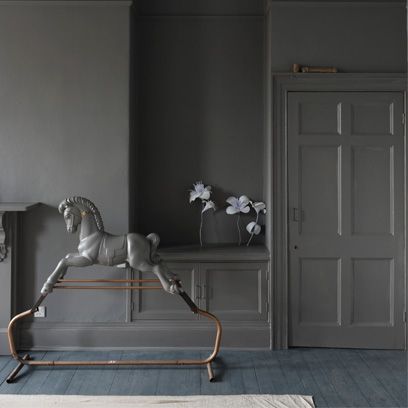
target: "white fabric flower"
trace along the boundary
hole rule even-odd
[[[266,206],[264,202],[255,202],[250,204],[252,205],[252,206],[258,215],[261,211],[264,215],[266,212]]]
[[[211,209],[215,211],[216,209],[215,203],[211,200],[207,200],[209,201],[204,201],[205,203],[205,205],[203,209],[202,208],[202,213],[204,213],[206,211]]]
[[[251,202],[250,201],[248,197],[244,195],[243,195],[238,198],[231,196],[225,201],[231,205],[226,208],[226,213],[230,215],[235,214],[242,212],[243,213],[247,213],[250,211],[250,207],[247,205]]]
[[[190,190],[190,195],[189,202],[191,203],[194,201],[198,198],[202,200],[207,200],[210,198],[211,192],[211,186],[204,186],[203,181],[199,181],[193,184],[194,190]]]
[[[247,231],[251,234],[253,234],[258,235],[261,231],[261,226],[255,222],[253,221],[246,226]]]

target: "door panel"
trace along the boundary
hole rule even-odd
[[[353,311],[351,323],[353,325],[368,326],[372,325],[381,326],[390,326],[394,323],[393,314],[394,292],[394,263],[393,259],[352,259],[353,297]]]
[[[314,234],[324,234],[337,235],[340,229],[339,208],[341,205],[339,193],[340,180],[339,179],[340,175],[339,168],[341,160],[341,149],[337,146],[307,146],[299,145],[300,156],[299,161],[299,207],[302,209],[298,216],[303,221],[298,223],[299,229],[299,233],[303,235]],[[319,196],[321,200],[315,200],[314,196]],[[324,168],[324,173],[320,170]]]
[[[340,324],[340,315],[339,300],[341,291],[340,284],[340,274],[341,270],[340,265],[340,260],[335,258],[301,258],[299,272],[299,308],[298,313],[300,325],[332,325],[336,326]]]
[[[365,135],[370,136],[379,135],[388,136],[394,134],[394,122],[395,118],[394,113],[394,109],[395,105],[393,101],[387,100],[378,100],[378,93],[376,94],[377,101],[362,100],[356,101],[351,101],[351,135]]]
[[[307,104],[298,104],[299,130],[299,134],[304,136],[317,135],[325,135],[325,136],[341,134],[341,131],[339,119],[341,116],[341,110],[342,106],[335,101],[323,102],[315,100]]]
[[[394,228],[394,222],[393,218],[394,208],[393,202],[394,196],[394,146],[351,146],[352,196],[352,230],[353,234],[373,234],[382,235],[393,234]]]
[[[403,93],[393,92],[290,92],[288,99],[288,180],[289,202],[289,289],[290,303],[289,346],[400,348],[404,348],[404,207],[404,164]]]

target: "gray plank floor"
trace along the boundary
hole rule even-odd
[[[92,395],[173,395],[265,393],[276,394],[302,394],[313,395],[317,407],[407,407],[407,353],[399,351],[355,350],[333,349],[292,349],[280,351],[222,351],[214,364],[217,381],[209,384],[206,369],[202,367],[66,367],[51,367],[23,368],[17,382],[8,385],[4,380],[16,364],[10,357],[0,356],[0,394],[69,394]],[[60,360],[85,359],[93,360],[175,358],[202,358],[206,354],[200,351],[140,352],[102,351],[98,352],[35,352],[31,354],[34,359]]]

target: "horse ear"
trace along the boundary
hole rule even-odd
[[[67,199],[64,200],[60,203],[58,207],[59,213],[61,213],[62,214],[68,206]]]

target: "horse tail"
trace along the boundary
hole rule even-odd
[[[157,250],[160,242],[160,238],[158,234],[154,233],[150,233],[146,238],[150,241],[151,246],[150,257],[152,262],[156,264],[160,262],[160,257],[157,253]]]

